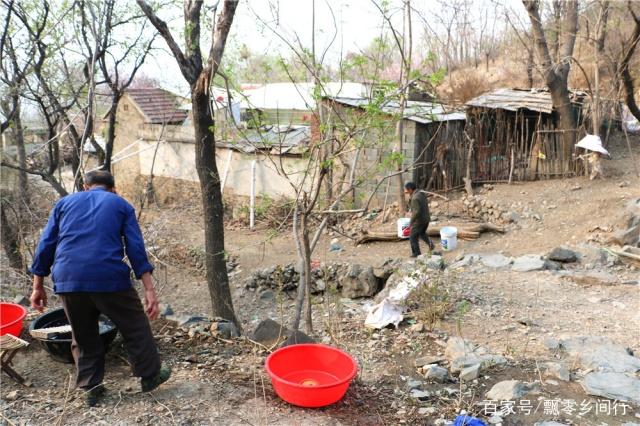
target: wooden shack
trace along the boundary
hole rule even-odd
[[[471,172],[474,182],[483,182],[544,179],[574,175],[579,165],[571,155],[566,155],[562,148],[564,132],[558,129],[558,114],[553,108],[551,96],[548,90],[540,89],[525,90],[501,88],[482,95],[466,103],[467,113],[466,132],[474,142]],[[583,109],[586,93],[572,90],[570,94],[577,128],[571,130],[570,136],[575,143],[585,133],[580,124],[584,121]]]
[[[404,181],[413,181],[421,188],[432,190],[448,190],[463,184],[463,179],[466,168],[466,145],[464,134],[465,116],[463,112],[437,102],[429,101],[409,101],[402,115],[404,134],[402,146],[402,167],[407,171],[404,175]],[[334,128],[344,124],[359,126],[358,131],[361,135],[359,169],[358,174],[364,181],[358,191],[363,194],[370,194],[374,191],[376,200],[384,200],[389,193],[390,178],[380,186],[381,180],[397,168],[388,161],[396,147],[396,124],[401,117],[398,102],[390,101],[374,108],[378,111],[378,117],[372,122],[362,121],[363,116],[371,116],[372,102],[368,98],[328,97],[323,98],[323,108],[339,117],[332,120]],[[326,111],[325,116],[331,115]]]

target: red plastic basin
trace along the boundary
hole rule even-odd
[[[292,404],[303,407],[320,407],[332,404],[342,399],[357,371],[357,364],[350,355],[334,347],[318,344],[299,344],[281,348],[272,353],[266,360],[265,367],[267,372],[271,378],[272,384],[277,395],[284,400]]]
[[[1,302],[0,305],[0,335],[10,334],[19,338],[23,328],[23,321],[28,311],[22,306],[17,304]]]

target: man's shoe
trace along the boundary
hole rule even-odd
[[[103,384],[99,384],[85,391],[85,402],[88,407],[94,407],[105,392],[105,388]]]
[[[154,376],[147,378],[141,378],[141,387],[143,392],[149,392],[155,389],[161,384],[165,382],[170,378],[171,374],[171,368],[167,366],[162,365],[159,371]]]

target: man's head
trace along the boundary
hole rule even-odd
[[[407,194],[412,195],[415,190],[417,188],[414,182],[408,181],[410,182],[406,182],[404,186],[406,195]]]
[[[97,170],[95,171],[91,171],[86,173],[84,179],[84,186],[85,190],[87,190],[99,186],[103,187],[109,191],[115,192],[115,181],[113,176],[110,172],[102,170]]]

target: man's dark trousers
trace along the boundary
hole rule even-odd
[[[430,240],[426,232],[429,224],[425,224],[421,225],[419,224],[417,225],[412,225],[409,238],[413,257],[418,257],[421,253],[419,242],[419,239],[422,239],[428,246],[431,251],[433,248],[433,244]]]
[[[123,338],[135,376],[147,378],[153,376],[159,371],[161,364],[156,345],[148,320],[139,297],[135,290],[132,288],[126,291],[93,293],[86,292],[64,293],[59,294],[62,300],[63,306],[72,327],[72,352],[75,360],[77,371],[77,386],[88,390],[103,382],[104,373],[105,351],[99,333],[99,325],[98,320],[101,313],[107,316],[115,324]]]

